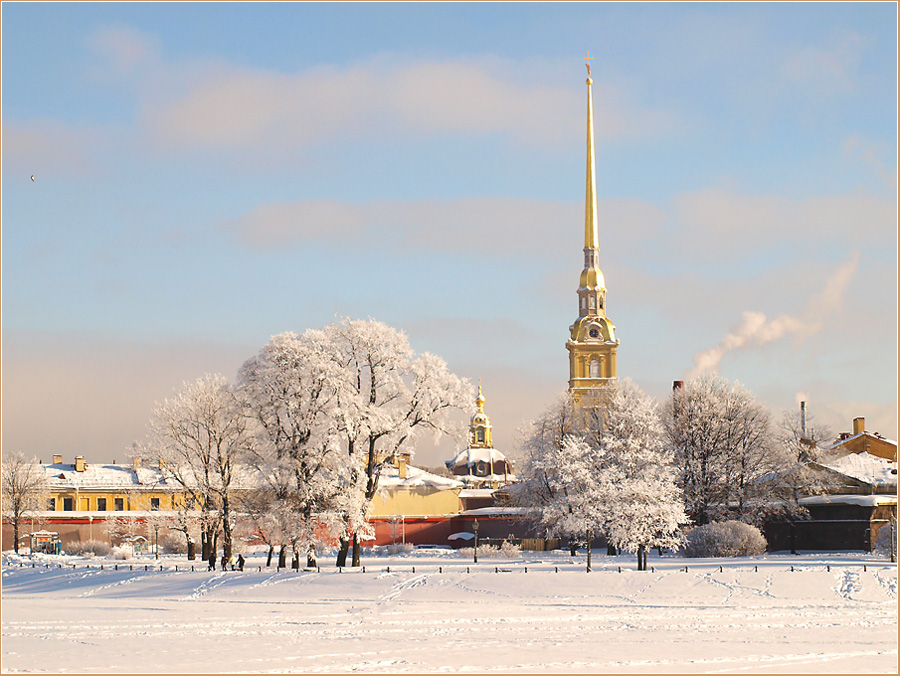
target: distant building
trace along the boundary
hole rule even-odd
[[[873,550],[880,529],[889,525],[891,517],[897,517],[897,443],[878,434],[865,431],[864,417],[853,419],[853,433],[842,432],[832,443],[811,447],[810,454],[816,459],[808,464],[809,469],[821,474],[827,489],[824,493],[800,498],[798,503],[808,511],[809,519],[792,522],[771,522],[766,524],[765,533],[771,551],[786,549],[827,550],[861,549],[869,551]]]
[[[492,429],[490,420],[484,410],[485,398],[479,384],[475,413],[470,420],[468,445],[453,458],[445,463],[450,472],[468,488],[481,489],[496,489],[515,481],[512,464],[503,453],[493,447],[492,440]]]

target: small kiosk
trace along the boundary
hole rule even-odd
[[[61,554],[61,541],[57,532],[43,531],[39,531],[30,534],[31,546],[31,553]]]

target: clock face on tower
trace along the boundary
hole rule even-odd
[[[591,327],[589,330],[589,335],[591,338],[595,338],[595,339],[599,337],[600,333],[599,329],[596,327]]]

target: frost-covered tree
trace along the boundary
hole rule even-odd
[[[639,570],[643,568],[643,555],[649,546],[676,547],[678,529],[685,519],[681,495],[675,482],[676,474],[664,442],[664,433],[654,404],[633,382],[628,380],[605,387],[588,405],[577,407],[566,394],[534,423],[524,445],[526,456],[518,474],[520,481],[511,488],[516,503],[535,508],[546,532],[573,537],[586,536],[589,542],[593,533],[603,532],[613,546],[638,553]]]
[[[204,375],[192,383],[184,383],[181,390],[156,407],[150,420],[150,435],[146,446],[138,450],[139,456],[158,463],[167,481],[177,484],[190,504],[195,505],[200,515],[202,531],[203,558],[215,554],[218,529],[222,530],[225,556],[230,558],[232,547],[232,518],[236,474],[240,462],[250,452],[252,439],[242,402],[222,375]]]
[[[688,520],[685,514],[681,491],[678,487],[674,455],[665,443],[665,433],[655,403],[629,379],[609,384],[604,390],[603,425],[599,435],[602,464],[602,492],[605,502],[605,518],[603,526],[607,539],[617,547],[638,554],[638,570],[646,569],[646,551],[652,547],[676,548],[680,543],[679,530]]]
[[[568,393],[564,393],[538,418],[523,431],[523,447],[524,455],[517,472],[518,481],[508,488],[512,499],[517,505],[531,509],[545,532],[579,540],[587,536],[589,530],[596,531],[600,525],[595,517],[588,524],[588,515],[577,513],[575,501],[579,488],[578,480],[574,475],[583,476],[583,471],[589,471],[590,446],[583,440],[583,417]],[[594,486],[592,479],[587,485]]]
[[[663,417],[668,441],[675,452],[687,511],[698,525],[736,512],[746,519],[753,519],[766,497],[763,493],[767,478],[778,469],[779,459],[774,447],[768,410],[740,385],[708,373],[674,390],[665,407]]]
[[[404,333],[375,320],[346,319],[326,327],[323,333],[323,347],[338,368],[340,374],[336,382],[337,407],[335,425],[348,458],[347,484],[353,491],[345,494],[344,515],[345,528],[340,538],[339,566],[345,563],[352,535],[353,543],[352,566],[360,564],[360,536],[365,535],[369,507],[377,491],[380,469],[394,454],[411,447],[421,432],[432,432],[436,438],[455,429],[450,411],[464,410],[473,395],[467,382],[451,373],[442,359],[427,353],[415,355]]]
[[[45,471],[35,458],[29,459],[21,452],[4,453],[0,465],[2,469],[2,513],[5,521],[12,523],[14,535],[14,549],[18,553],[20,524],[40,511],[49,493],[49,485]]]
[[[301,336],[292,332],[277,335],[239,370],[239,386],[246,402],[246,413],[255,423],[257,438],[252,461],[272,499],[267,502],[269,513],[262,520],[281,545],[279,565],[283,564],[285,547],[289,544],[295,553],[301,547],[305,552],[308,567],[315,566],[316,541],[321,515],[331,509],[333,501],[345,491],[342,480],[348,460],[337,444],[336,428],[339,412],[336,393],[341,374],[333,360],[323,331],[309,331]]]

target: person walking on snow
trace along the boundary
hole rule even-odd
[[[227,571],[227,566],[228,560],[224,553],[221,559],[221,567],[223,571]]]
[[[244,571],[245,560],[241,553],[239,554],[237,558],[238,567],[240,571]]]
[[[231,570],[234,571],[236,566],[237,560],[236,562],[236,557],[232,554],[229,560],[229,563],[231,567]]]

